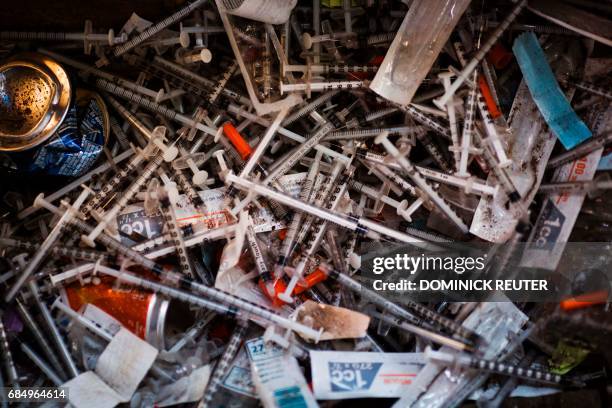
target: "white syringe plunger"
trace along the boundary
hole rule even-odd
[[[167,146],[161,141],[165,138],[166,128],[161,126],[157,126],[154,130],[153,129],[151,142],[155,144],[163,153],[163,160],[167,162],[171,162],[178,156],[179,152],[178,148],[175,145]]]

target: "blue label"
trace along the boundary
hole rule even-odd
[[[566,218],[559,210],[553,202],[552,200],[548,199],[544,206],[540,217],[536,222],[534,239],[530,247],[532,249],[543,250],[550,251],[554,249],[554,245],[557,241],[561,230]]]
[[[328,362],[329,375],[331,382],[331,391],[334,392],[368,390],[371,386],[383,363],[356,363],[334,362]]]
[[[283,408],[307,408],[307,405],[299,387],[295,386],[287,387],[288,388],[279,389],[274,392],[274,397],[278,407]]]

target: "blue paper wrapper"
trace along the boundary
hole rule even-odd
[[[49,175],[70,176],[78,176],[88,171],[98,158],[103,149],[105,140],[104,133],[103,114],[100,107],[95,99],[91,99],[84,107],[78,109],[75,103],[70,108],[67,116],[54,135],[44,144],[30,151],[10,155],[19,170],[31,172],[41,172]]]

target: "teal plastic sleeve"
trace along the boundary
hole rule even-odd
[[[592,136],[591,132],[585,124],[574,112],[559,85],[549,65],[535,34],[529,32],[521,35],[514,41],[513,50],[525,81],[538,108],[546,122],[566,149],[570,149]]]

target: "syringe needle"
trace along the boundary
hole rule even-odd
[[[387,138],[388,134],[383,133],[377,137],[376,142],[383,145],[388,152],[400,165],[417,187],[427,194],[432,201],[448,218],[456,224],[463,233],[467,233],[469,229],[465,223],[443,198],[432,188],[418,172],[415,167],[411,164]]]
[[[83,203],[89,193],[88,190],[84,189],[75,201],[70,210],[65,212],[55,226],[41,245],[39,249],[24,269],[20,276],[15,282],[5,297],[5,302],[11,302],[24,284],[40,264],[51,248],[59,238],[65,226],[75,215],[75,213]]]

